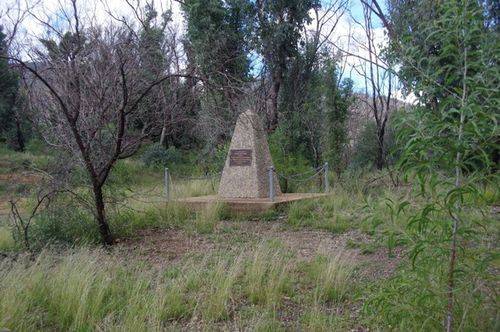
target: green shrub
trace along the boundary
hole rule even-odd
[[[147,170],[141,163],[134,160],[121,160],[116,163],[110,173],[105,189],[113,191],[119,188],[130,187],[128,186],[143,184],[147,184],[151,181],[153,181],[152,177],[151,170]],[[109,193],[113,196],[114,196],[114,193]]]
[[[31,139],[26,145],[26,152],[36,155],[39,154],[43,154],[47,152],[46,150],[47,146],[44,143],[44,142],[39,139],[33,138],[35,139]]]
[[[372,120],[365,123],[354,146],[353,156],[350,163],[350,168],[372,168],[375,164],[377,156],[378,146],[377,128],[376,123]],[[387,163],[390,165],[394,164],[398,158],[400,153],[396,146],[395,137],[394,122],[393,118],[396,118],[397,113],[394,113],[389,119],[386,125],[384,144],[385,153],[384,157]]]
[[[378,145],[377,140],[376,125],[374,121],[368,121],[363,127],[355,144],[354,149],[354,153],[351,162],[350,166],[353,168],[358,168],[371,167],[375,164],[377,156]]]
[[[384,330],[388,327],[393,330],[400,331],[437,331],[443,329],[443,318],[447,300],[443,293],[446,286],[448,275],[446,271],[447,261],[428,260],[430,261],[420,261],[418,268],[403,266],[397,271],[396,275],[388,280],[374,283],[364,294],[367,298],[363,306],[363,314],[374,330]],[[498,309],[495,296],[494,284],[485,283],[483,271],[461,271],[462,278],[457,282],[457,287],[454,313],[457,320],[457,330],[466,331],[493,331],[498,330]],[[423,273],[424,269],[429,273]]]
[[[143,162],[146,166],[154,166],[152,167],[164,166],[181,163],[182,161],[182,156],[181,152],[172,146],[166,149],[161,145],[157,143],[155,143],[146,148],[141,158]]]
[[[41,248],[51,244],[62,244],[69,245],[80,244],[99,243],[100,239],[98,227],[92,214],[69,200],[65,199],[55,203],[47,210],[42,212],[39,216],[35,217],[30,228],[31,240],[33,248]]]
[[[293,153],[286,151],[286,137],[283,135],[282,130],[279,129],[269,137],[269,146],[275,169],[277,173],[282,174],[287,177],[291,175],[312,171],[313,167],[309,161],[305,156],[306,154],[302,149]],[[308,191],[310,186],[316,187],[315,179],[303,183],[293,180],[288,180],[282,177],[278,177],[282,191],[285,192],[296,192],[300,189]],[[315,173],[311,172],[302,177],[299,177],[295,180],[302,180]]]

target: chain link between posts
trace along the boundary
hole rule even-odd
[[[286,175],[275,170],[273,166],[272,172],[280,178],[297,183],[304,183],[309,181],[323,174],[325,178],[324,181],[324,190],[326,193],[329,189],[328,180],[328,163],[321,166],[304,172],[293,174]],[[167,200],[170,200],[172,192],[172,188],[174,188],[174,182],[178,180],[185,181],[193,181],[212,180],[221,176],[223,172],[220,172],[198,177],[180,176],[176,176],[174,180],[167,168],[165,168],[164,191],[165,196]],[[300,177],[308,176],[304,178],[300,178]]]
[[[324,165],[317,168],[301,173],[294,174],[290,175],[286,175],[282,173],[280,173],[275,170],[274,169],[274,173],[278,175],[278,177],[291,181],[298,183],[303,183],[309,181],[322,173],[326,169],[326,165]],[[311,175],[306,178],[302,179],[297,179],[298,177],[306,175],[312,173],[310,172],[314,172],[315,173]]]

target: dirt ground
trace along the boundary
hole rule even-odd
[[[285,216],[280,216],[276,221],[249,220],[245,221],[222,221],[213,234],[203,235],[183,230],[155,229],[149,229],[141,231],[132,238],[122,240],[116,245],[114,250],[118,253],[126,253],[136,259],[147,262],[158,268],[180,260],[188,255],[195,254],[204,254],[223,249],[232,249],[252,243],[269,240],[277,240],[292,252],[296,253],[299,260],[311,260],[319,251],[323,253],[336,253],[340,251],[357,265],[364,266],[360,269],[361,277],[372,278],[384,278],[391,275],[404,254],[402,248],[395,248],[390,256],[386,248],[378,248],[369,253],[363,253],[359,247],[353,248],[347,243],[367,244],[371,240],[369,236],[357,230],[351,230],[341,234],[335,234],[326,231],[309,229],[301,229],[293,230],[286,227],[284,223]]]

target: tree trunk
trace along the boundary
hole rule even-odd
[[[269,126],[268,128],[270,132],[272,132],[277,128],[278,124],[278,98],[279,94],[280,86],[281,85],[278,79],[274,79],[274,81],[272,85],[270,99],[271,97],[271,105],[269,115]]]
[[[385,165],[384,146],[384,138],[385,128],[383,128],[378,131],[378,138],[377,136],[378,144],[377,154],[376,161],[376,166],[378,170],[382,170]]]
[[[457,250],[459,219],[458,213],[454,217],[453,213],[450,213],[452,220],[452,237],[450,246],[450,250],[447,291],[448,301],[446,311],[446,315],[445,328],[447,332],[453,331],[454,292],[455,290],[455,274],[457,255]],[[464,49],[464,68],[462,86],[462,92],[460,114],[460,121],[458,129],[458,141],[459,147],[463,140],[463,136],[465,120],[464,109],[466,105],[467,91],[466,79],[467,77],[467,48]],[[462,153],[460,149],[457,150],[455,160],[455,187],[458,191],[462,185],[462,171],[461,167],[462,159]],[[454,207],[457,212],[461,211],[461,205],[460,200],[457,200]]]
[[[93,189],[95,202],[96,214],[97,221],[99,226],[99,230],[103,244],[107,246],[113,244],[113,238],[108,224],[106,220],[105,213],[105,207],[102,190],[102,187],[94,184]]]
[[[19,120],[16,116],[15,125],[16,123],[16,139],[19,150],[23,152],[25,149],[25,143],[24,136],[21,129],[21,125]]]
[[[160,137],[160,141],[159,143],[162,147],[165,143],[166,133],[166,125],[164,125],[162,129]]]

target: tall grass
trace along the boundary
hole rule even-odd
[[[0,252],[10,251],[14,249],[16,245],[16,244],[12,236],[12,232],[11,231],[8,227],[0,225]]]
[[[199,179],[194,180],[172,180],[171,187],[173,198],[177,198],[194,197],[216,194],[218,189],[218,179]]]
[[[342,233],[353,227],[359,219],[358,217],[360,210],[361,202],[353,200],[349,193],[341,189],[333,191],[332,195],[330,196],[315,200],[307,200],[295,202],[289,206],[287,223],[294,228],[298,228],[307,227],[326,230],[335,233]]]
[[[267,244],[261,244],[254,252],[251,260],[246,269],[246,294],[251,303],[256,304],[263,304],[275,308],[279,305],[283,295],[291,292],[291,274],[292,264],[291,257],[287,255],[282,248],[275,248],[271,247]]]
[[[314,303],[329,302],[340,302],[346,299],[348,292],[352,286],[351,282],[353,271],[353,264],[349,261],[344,253],[340,252],[333,255],[328,255],[325,253],[318,255],[313,262],[310,271],[315,276]]]
[[[215,203],[213,204],[209,204],[204,207],[199,211],[195,212],[195,218],[192,224],[194,229],[198,233],[203,234],[212,233],[215,229],[218,223],[221,219],[227,215],[227,207],[222,203]]]
[[[104,251],[84,248],[58,255],[44,250],[34,262],[21,258],[16,261],[5,260],[0,263],[0,327],[22,331],[46,329],[61,330],[120,330],[135,331],[158,330],[176,326],[208,326],[240,317],[242,326],[257,324],[263,327],[280,327],[276,317],[285,298],[295,298],[306,308],[313,304],[310,298],[298,296],[296,286],[304,282],[301,271],[297,266],[297,260],[278,243],[265,242],[253,247],[209,253],[201,257],[192,257],[162,269],[153,268],[117,257]],[[309,280],[305,287],[315,289],[322,286],[326,279]],[[318,275],[329,275],[328,265],[317,265]],[[249,315],[243,314],[254,310],[255,314]]]

